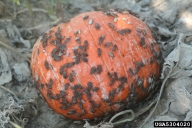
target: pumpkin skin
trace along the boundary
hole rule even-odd
[[[107,113],[110,113],[122,110],[122,109],[140,101],[145,97],[153,90],[155,83],[159,76],[160,70],[160,65],[157,63],[160,59],[160,50],[154,39],[150,30],[141,20],[128,13],[123,13],[112,11],[106,13],[97,11],[99,12],[88,12],[80,14],[68,21],[52,28],[37,40],[33,49],[31,61],[31,70],[38,89],[50,107],[56,112],[67,118],[74,120],[91,119],[102,117]]]

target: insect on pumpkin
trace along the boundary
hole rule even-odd
[[[48,61],[45,60],[44,63],[44,65],[48,71],[49,68],[49,64]]]
[[[100,45],[103,43],[105,36],[103,33],[99,38],[98,43]]]
[[[82,18],[85,20],[89,18],[89,15],[87,15]]]
[[[102,51],[99,47],[97,50],[97,55],[100,56],[101,56]]]
[[[97,23],[95,23],[95,27],[97,30],[100,29],[100,25]]]

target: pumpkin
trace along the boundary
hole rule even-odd
[[[38,89],[50,107],[56,112],[67,118],[74,120],[92,119],[101,117],[108,113],[116,112],[128,107],[140,101],[150,93],[155,86],[154,82],[158,79],[160,71],[160,66],[159,62],[160,58],[160,50],[148,26],[139,19],[131,14],[115,11],[102,12],[100,11],[95,11],[91,12],[86,12],[78,15],[66,23],[62,23],[52,28],[39,37],[34,46],[31,61],[31,70]]]

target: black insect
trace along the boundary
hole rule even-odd
[[[76,116],[81,117],[81,115],[77,113],[75,113]]]
[[[51,39],[50,44],[55,44],[57,42],[54,40],[52,40]]]
[[[69,81],[72,82],[74,81],[72,74],[70,74],[69,77]]]
[[[68,43],[70,41],[70,37],[68,38],[66,38],[64,42],[64,44]]]
[[[118,15],[112,12],[108,11],[105,13],[107,16],[118,17]]]
[[[81,102],[79,102],[79,108],[83,109],[83,103]]]
[[[104,45],[104,47],[108,47],[112,45],[112,43],[110,42],[106,42]]]
[[[75,114],[77,112],[73,109],[69,109],[71,110],[66,114],[68,115]]]
[[[63,96],[67,95],[65,94],[67,93],[63,90],[60,90],[60,94]]]
[[[89,60],[85,57],[81,57],[81,60],[87,63],[88,61]]]
[[[46,83],[47,88],[50,89],[51,89],[53,84],[53,80],[51,79],[50,78],[49,83]]]
[[[44,84],[40,84],[39,86],[41,90],[42,89],[44,88]]]
[[[61,40],[61,36],[59,32],[56,32],[55,35],[58,40]]]
[[[101,65],[97,65],[96,73],[100,74],[102,71],[103,70]]]
[[[90,17],[87,15],[82,18],[85,20],[89,18]]]
[[[96,92],[100,89],[98,87],[94,87],[93,86],[92,91]]]
[[[95,23],[95,27],[97,30],[100,29],[100,25],[97,23]]]
[[[108,52],[108,54],[110,57],[114,57],[114,56],[113,52],[109,51],[111,52]]]
[[[105,37],[105,35],[103,34],[99,37],[98,44],[101,45],[102,44]]]
[[[67,90],[70,84],[68,83],[67,82],[64,86],[64,89]]]
[[[154,61],[155,60],[154,57],[151,57],[150,59],[150,63],[151,65]]]
[[[49,64],[48,61],[45,60],[44,63],[44,65],[48,71],[49,68]]]
[[[108,103],[112,102],[108,99],[105,99],[103,98],[102,100],[107,103]]]
[[[87,89],[83,89],[83,91],[87,96],[89,100],[91,98],[91,94]]]
[[[139,62],[134,62],[137,68],[138,66],[140,68],[145,66],[145,63],[144,65],[143,61]]]
[[[81,44],[80,36],[79,38],[78,35],[75,39],[75,41],[79,44]]]
[[[116,90],[116,94],[117,94],[121,91],[121,87],[117,87]]]
[[[44,33],[41,40],[41,41],[44,48],[47,44],[47,33]]]
[[[112,50],[113,51],[115,51],[117,49],[117,45],[113,45]]]
[[[141,29],[140,28],[136,28],[136,31],[139,33],[141,33]]]
[[[100,56],[101,56],[102,51],[99,47],[97,50],[97,55]]]
[[[118,80],[118,76],[117,72],[114,72],[114,79],[117,80]]]
[[[65,63],[62,67],[64,70],[64,68],[68,68],[69,67],[69,63]]]
[[[112,89],[109,93],[109,98],[112,99],[113,99],[115,95],[115,91],[113,90]]]
[[[83,87],[82,88],[81,84],[76,84],[74,85],[75,89],[82,89]]]
[[[139,42],[142,47],[145,48],[146,46],[145,39],[146,38],[142,37],[141,38],[140,42]]]
[[[127,82],[127,78],[126,77],[122,77],[121,82],[123,84]]]
[[[141,80],[140,78],[137,82],[138,87],[139,87],[143,86],[144,82],[144,78],[143,76]]]
[[[133,70],[134,69],[129,68],[129,72],[131,75],[131,76],[135,75],[135,74]]]
[[[47,90],[47,97],[50,99],[52,95],[51,91],[49,90]]]
[[[97,69],[95,66],[93,66],[90,71],[90,74],[92,74],[96,73]]]
[[[60,99],[59,98],[57,95],[53,96],[53,95],[49,98],[56,100]]]
[[[62,99],[61,104],[63,104],[63,105],[67,104],[67,102],[65,98],[63,96]]]
[[[84,46],[79,46],[79,47],[82,51],[86,51],[86,47],[83,45]]]
[[[84,42],[84,46],[87,47],[88,45],[88,41],[86,39]]]
[[[91,90],[93,86],[92,82],[88,82],[87,85],[87,89],[90,90]]]
[[[110,81],[110,86],[112,86],[115,82],[115,78],[111,78]]]
[[[82,54],[83,57],[88,57],[88,54],[84,52]]]
[[[121,29],[123,30],[118,30],[117,32],[122,35],[125,36],[127,34],[125,33],[130,33],[132,31],[129,29]]]
[[[75,60],[75,64],[79,64],[80,62],[80,57],[76,57]]]
[[[59,51],[60,51],[59,47],[57,47],[53,49],[51,53],[52,58],[56,61],[60,61],[61,60],[61,56],[58,56]]]
[[[110,79],[112,76],[110,72],[107,73],[107,74]]]
[[[65,105],[63,105],[59,107],[60,109],[67,110],[67,106]]]
[[[72,96],[72,103],[75,104],[77,102],[75,96]]]
[[[91,107],[89,108],[90,112],[94,113],[95,112],[93,108]]]
[[[68,66],[69,67],[73,67],[75,64],[75,62],[70,62]]]
[[[93,100],[88,101],[90,102],[92,106],[97,108],[100,107],[100,104],[96,104]]]
[[[66,78],[64,79],[68,78],[68,75],[66,70],[64,70],[63,73],[63,78]]]
[[[116,30],[115,26],[111,23],[108,23],[108,26],[114,30]]]

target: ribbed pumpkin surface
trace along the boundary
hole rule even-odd
[[[69,22],[60,24],[57,26],[52,28],[36,41],[33,49],[31,61],[31,68],[33,76],[37,84],[38,89],[50,107],[56,112],[66,117],[74,120],[91,119],[97,118],[103,116],[107,113],[118,111],[125,107],[137,102],[145,97],[154,87],[155,80],[157,80],[160,72],[160,66],[157,62],[160,57],[160,51],[148,27],[142,21],[130,14],[126,14],[115,12],[86,12],[79,15],[69,21]]]

